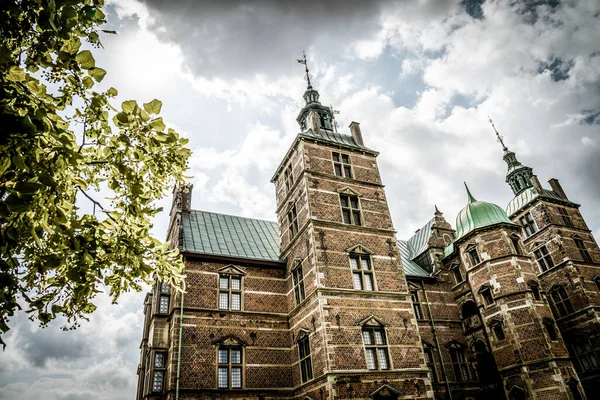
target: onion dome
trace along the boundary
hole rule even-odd
[[[455,242],[459,240],[468,234],[476,230],[486,227],[498,224],[507,224],[514,225],[505,212],[501,207],[495,204],[476,200],[472,195],[465,182],[468,198],[468,203],[458,214],[456,220],[456,237]]]

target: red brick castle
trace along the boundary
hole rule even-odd
[[[376,160],[378,153],[364,145],[359,123],[350,124],[350,135],[335,132],[332,110],[320,104],[318,92],[309,85],[303,96],[306,102],[297,119],[301,129],[273,176],[277,202],[277,223],[191,209],[191,187],[175,189],[168,239],[180,249],[185,259],[187,290],[184,295],[174,293],[159,281],[144,302],[145,317],[137,399],[455,399],[535,399],[600,399],[600,249],[573,201],[567,197],[557,180],[550,180],[551,189],[543,188],[530,168],[521,164],[513,153],[504,146],[504,159],[508,165],[507,182],[516,195],[506,209],[477,199],[467,190],[468,204],[459,212],[454,230],[436,207],[433,218],[408,240],[397,240]]]

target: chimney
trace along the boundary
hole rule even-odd
[[[364,144],[360,127],[359,123],[353,121],[349,126],[351,133],[351,135],[358,146],[364,146]]]
[[[553,191],[565,200],[569,200],[558,180],[554,178],[553,178],[549,180],[549,183]]]
[[[192,194],[193,184],[176,184],[173,191],[173,201],[171,210],[171,214],[179,212],[185,212],[189,213],[191,210],[191,200]]]
[[[530,179],[530,182],[537,192],[541,194],[543,189],[536,175],[532,175]]]

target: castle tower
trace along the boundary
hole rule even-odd
[[[415,316],[396,244],[395,234],[376,160],[378,153],[364,146],[359,125],[352,122],[350,135],[334,132],[332,109],[320,105],[318,92],[309,84],[304,96],[306,102],[297,119],[301,129],[273,177],[276,193],[281,257],[286,263],[289,321],[294,351],[292,353],[294,396],[300,399],[394,399],[400,397],[418,399],[433,398]]]
[[[498,205],[476,200],[467,189],[468,204],[456,217],[456,238],[447,251],[445,263],[461,269],[465,277],[460,293],[461,315],[469,344],[476,355],[476,367],[482,386],[494,387],[494,380],[499,378],[504,395],[511,399],[564,399],[583,398],[580,392],[573,393],[569,386],[576,375],[562,339],[555,324],[550,307],[541,294],[535,266],[524,250],[521,235],[521,227],[510,220],[505,212]],[[498,373],[489,369],[496,366]]]
[[[524,251],[536,262],[534,266],[541,291],[551,305],[558,327],[566,344],[588,398],[600,398],[600,323],[600,273],[598,267],[600,260],[600,251],[597,243],[579,211],[579,205],[570,200],[557,179],[549,180],[550,188],[543,188],[531,168],[522,166],[516,159],[515,154],[504,147],[504,159],[508,164],[507,181],[516,195],[508,204],[506,211],[511,220],[522,227]],[[578,389],[578,381],[574,377],[571,381],[571,389],[575,394]]]

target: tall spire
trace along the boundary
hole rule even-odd
[[[516,157],[516,154],[508,149],[505,144],[502,137],[497,130],[492,120],[488,117],[489,120],[499,141],[503,148],[504,152],[503,159],[507,163],[508,169],[506,179],[506,181],[513,191],[515,195],[517,195],[526,189],[532,187],[532,185],[530,181],[533,173],[531,168],[520,163]]]
[[[470,191],[465,181],[464,184],[467,192],[468,198],[468,202],[469,204],[477,201],[473,196]]]
[[[311,76],[309,72],[308,64],[305,52],[303,52],[303,58],[297,60],[297,62],[305,66],[305,78],[307,81],[307,88],[303,95],[306,104],[299,113],[297,120],[303,132],[310,130],[316,135],[320,135],[322,130],[333,132],[334,130],[334,111],[332,108],[322,105],[319,100],[319,92],[313,88],[311,81]]]

